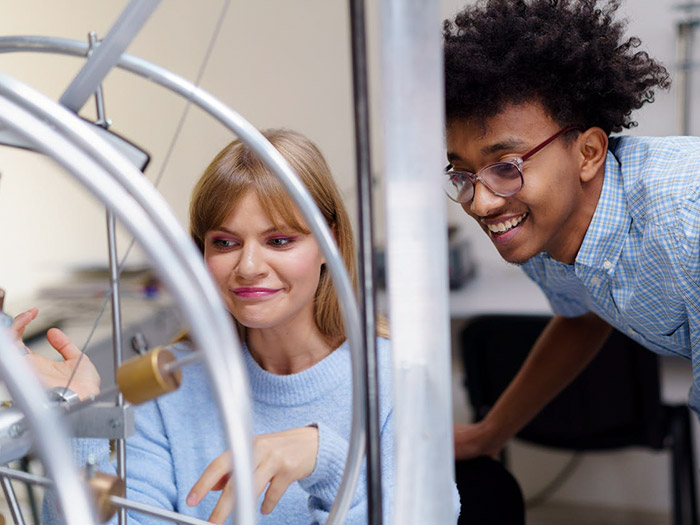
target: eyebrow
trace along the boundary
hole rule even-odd
[[[215,232],[220,232],[235,236],[237,235],[235,232],[223,226],[219,226],[221,227],[214,228],[208,231],[212,232],[217,233]],[[273,227],[266,229],[262,234],[262,235],[266,235],[280,231],[277,228]]]
[[[510,138],[500,142],[483,147],[480,152],[481,156],[486,156],[505,151],[515,150],[527,146],[527,142],[517,138]],[[447,151],[447,158],[450,163],[463,160],[461,156],[456,153]]]

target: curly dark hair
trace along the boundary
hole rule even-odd
[[[635,36],[623,41],[625,21],[614,21],[613,16],[619,5],[619,0],[482,0],[477,5],[468,7],[444,23],[445,90],[447,119],[474,118],[482,122],[500,112],[506,105],[535,101],[540,102],[554,120],[563,125],[576,125],[585,128],[597,126],[609,133],[636,126],[630,117],[632,111],[654,100],[654,88],[667,89],[670,85],[669,74],[665,67],[641,51],[634,51],[642,43]]]

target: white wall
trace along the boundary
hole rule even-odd
[[[353,160],[350,70],[346,8],[344,2],[267,0],[260,2],[232,2],[200,85],[259,127],[284,126],[300,130],[319,144],[353,207],[354,164]],[[44,158],[3,148],[0,152],[0,225],[0,245],[6,246],[0,259],[0,285],[8,289],[8,306],[75,266],[106,264],[103,210],[88,195]],[[224,2],[217,0],[169,0],[162,3],[127,51],[160,65],[194,81]],[[163,160],[185,105],[183,100],[142,79],[117,70],[105,80],[106,109],[114,130],[150,151],[153,160],[146,174],[153,180],[163,166]],[[59,2],[28,0],[19,7],[5,10],[0,18],[0,35],[36,34],[84,40],[91,29],[103,36],[127,2],[123,1],[68,0]],[[208,162],[233,136],[201,111],[192,108],[165,172],[160,189],[184,224],[190,189]],[[23,53],[0,55],[0,70],[30,84],[56,100],[83,63],[81,59]],[[94,114],[92,102],[83,109],[86,116]],[[119,246],[125,247],[127,238],[122,235]]]

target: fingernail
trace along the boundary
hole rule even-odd
[[[196,493],[192,492],[187,496],[186,502],[188,506],[195,506],[197,503],[198,498]]]

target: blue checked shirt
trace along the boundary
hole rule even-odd
[[[592,312],[646,347],[658,353],[680,355],[692,359],[694,385],[691,391],[691,406],[700,413],[700,138],[688,137],[656,138],[619,137],[611,139],[606,162],[603,189],[594,215],[573,265],[559,263],[543,252],[523,264],[522,269],[544,290],[556,314],[572,317]]]

